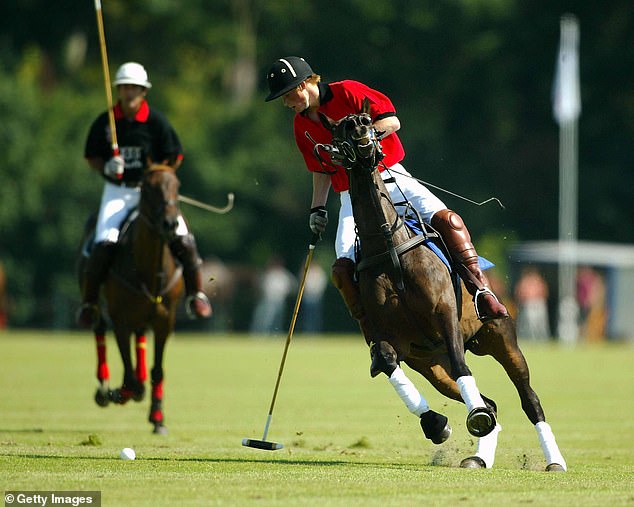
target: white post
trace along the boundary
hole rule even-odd
[[[578,305],[576,295],[577,246],[578,186],[578,157],[577,124],[581,109],[580,98],[578,49],[579,41],[579,28],[577,18],[570,14],[561,17],[561,33],[554,92],[553,112],[560,128],[559,173],[559,310],[558,335],[564,343],[575,344],[578,337]]]

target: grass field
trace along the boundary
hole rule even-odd
[[[405,369],[436,410],[448,415],[454,430],[450,440],[437,447],[424,438],[416,418],[402,405],[384,376],[369,378],[369,353],[359,337],[314,338],[298,335],[291,345],[268,438],[286,445],[282,450],[270,452],[240,446],[244,437],[261,439],[286,337],[259,339],[238,336],[176,335],[168,345],[166,360],[165,410],[169,436],[154,436],[147,421],[148,401],[100,408],[93,401],[96,361],[92,338],[82,333],[6,332],[0,333],[0,484],[3,490],[101,490],[103,506],[410,506],[495,506],[520,505],[599,506],[634,505],[634,394],[632,345],[581,346],[576,348],[528,344],[523,348],[531,367],[532,380],[568,465],[568,473],[547,473],[535,430],[522,413],[516,393],[500,367],[490,359],[467,356],[481,391],[497,401],[502,427],[494,469],[468,470],[457,468],[461,459],[475,452],[475,440],[465,432],[465,406],[442,398],[412,371]],[[109,340],[109,358],[113,380],[120,381],[121,366],[114,342]],[[119,450],[132,446],[138,455],[135,461],[120,461]]]

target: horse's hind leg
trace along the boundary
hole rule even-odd
[[[163,359],[164,349],[166,344],[167,336],[162,335],[155,330],[154,366],[151,371],[152,394],[151,399],[151,404],[149,416],[149,422],[154,425],[153,433],[163,435],[167,434],[167,429],[164,424],[163,399],[163,384],[164,380],[163,363]]]
[[[449,438],[452,430],[448,423],[447,417],[430,409],[426,400],[406,375],[398,363],[396,351],[390,344],[384,341],[372,344],[370,351],[372,360],[370,371],[372,378],[384,372],[390,383],[410,412],[420,418],[421,427],[426,437],[436,444],[441,444]]]
[[[481,355],[489,354],[500,363],[515,386],[520,398],[522,408],[528,418],[534,425],[538,435],[539,441],[547,463],[547,471],[566,471],[566,463],[560,452],[550,425],[545,420],[545,416],[539,398],[530,385],[530,377],[529,368],[525,358],[518,345],[514,327],[510,321],[497,321],[484,326],[472,342],[468,342],[467,346],[474,354]]]

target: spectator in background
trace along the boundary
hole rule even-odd
[[[600,341],[604,339],[607,320],[606,299],[606,291],[605,282],[602,275],[591,267],[585,266],[578,269],[577,280],[577,300],[579,305],[580,315],[580,336],[587,341]]]
[[[297,280],[284,266],[282,259],[277,256],[273,256],[270,260],[266,269],[261,278],[259,286],[260,290],[260,298],[255,308],[251,328],[251,333],[268,334],[281,332],[283,328],[283,321],[285,314],[287,298],[297,286]]]
[[[518,336],[521,338],[535,340],[544,340],[550,337],[550,330],[547,304],[549,295],[548,285],[537,269],[534,266],[524,267],[520,278],[515,288],[515,295],[518,305]]]
[[[304,332],[311,333],[321,333],[323,326],[323,313],[322,304],[323,296],[328,284],[328,277],[323,267],[317,263],[312,263],[307,273],[303,296],[300,307],[299,320],[300,327]]]

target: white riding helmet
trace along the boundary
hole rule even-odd
[[[148,75],[145,69],[141,64],[133,62],[127,62],[120,66],[116,74],[114,84],[116,86],[124,84],[131,84],[141,86],[148,89],[152,86],[148,79]]]

